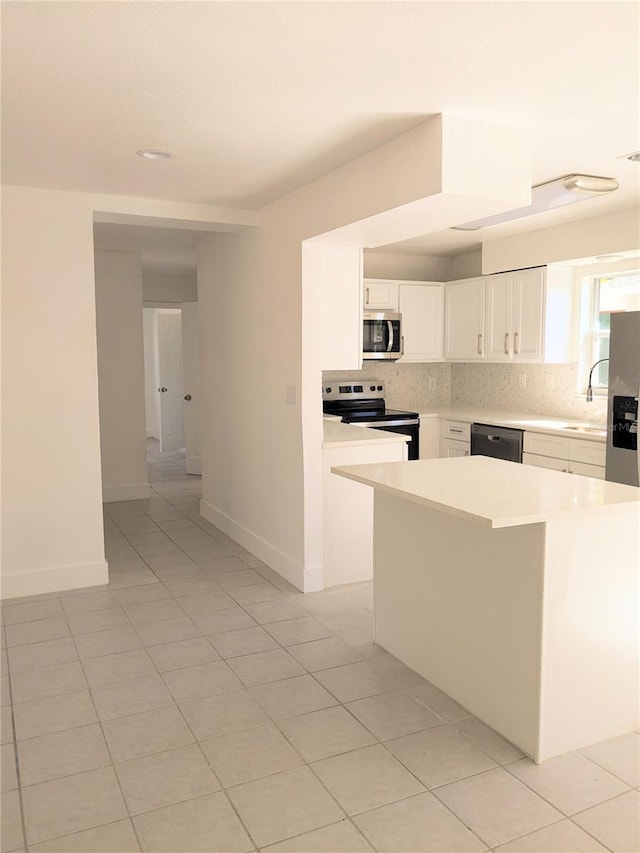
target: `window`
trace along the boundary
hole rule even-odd
[[[624,272],[615,274],[588,279],[583,289],[582,310],[583,352],[582,386],[586,388],[590,368],[598,361],[609,357],[610,324],[611,312],[640,310],[640,272]],[[606,393],[608,385],[609,363],[606,361],[593,368],[592,383],[594,395]]]

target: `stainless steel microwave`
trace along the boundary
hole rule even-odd
[[[376,312],[365,312],[363,322],[363,360],[395,360],[401,357],[402,351],[401,314],[383,311]]]

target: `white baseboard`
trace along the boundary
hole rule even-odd
[[[68,566],[59,566],[20,572],[14,572],[3,570],[0,580],[0,596],[2,600],[45,593],[58,592],[65,590],[104,585],[108,583],[108,564],[105,560],[97,563]]]
[[[324,589],[322,567],[305,569],[303,565],[293,560],[287,555],[242,525],[238,523],[212,505],[202,500],[200,506],[200,512],[203,517],[221,530],[296,587],[304,592],[312,592]]]
[[[149,498],[151,493],[150,487],[148,483],[142,483],[138,484],[130,484],[115,486],[103,486],[102,491],[103,499],[103,503],[144,499]]]

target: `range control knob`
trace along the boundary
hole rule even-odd
[[[326,389],[326,393],[331,393],[332,389],[331,387],[327,387]]]
[[[383,390],[383,386],[382,385],[378,385],[377,388],[378,391],[382,391]]]
[[[370,387],[370,391],[372,391],[372,392],[376,390],[376,386],[375,385],[371,385]]]

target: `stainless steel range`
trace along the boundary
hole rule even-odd
[[[384,383],[376,380],[367,380],[362,382],[336,383],[327,383],[323,388],[323,413],[340,416],[343,423],[352,424],[404,434],[411,437],[408,447],[408,459],[419,459],[419,413],[386,408],[384,396],[385,392]]]

